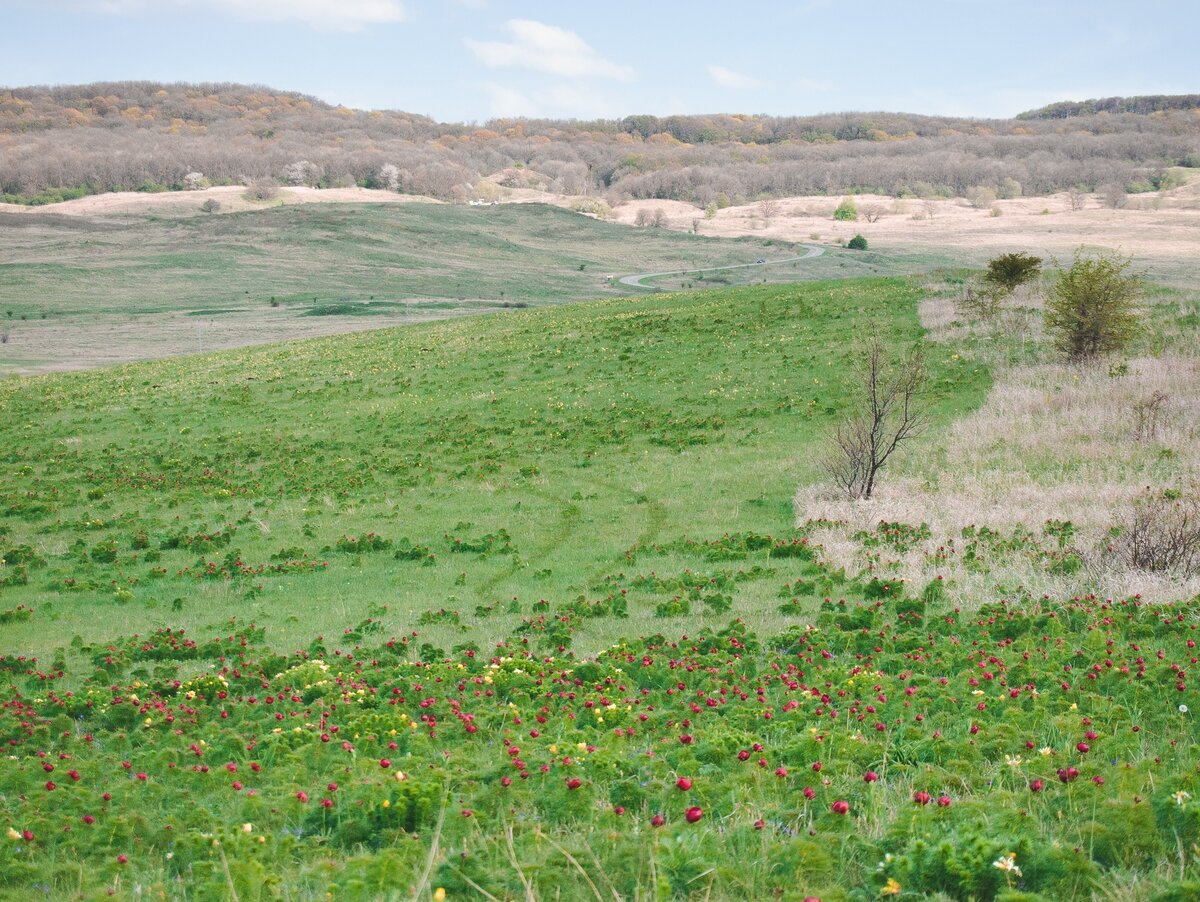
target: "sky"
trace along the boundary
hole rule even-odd
[[[483,122],[496,117],[619,118],[629,114],[750,113],[797,115],[849,111],[884,111],[1003,118],[1058,100],[1159,93],[1200,93],[1200,68],[1195,63],[1200,2],[1148,0],[768,0],[750,3],[662,0],[149,0],[0,0],[0,87],[133,80],[262,84],[357,108],[404,110],[447,122]]]

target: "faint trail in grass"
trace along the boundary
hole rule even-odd
[[[648,273],[625,276],[618,279],[619,284],[645,290],[658,291],[665,290],[655,286],[643,284],[643,280],[647,279],[696,273],[705,273],[759,266],[770,266],[784,264],[817,257],[824,254],[824,248],[814,245],[800,245],[808,251],[802,255],[790,257],[779,260],[748,263],[698,269],[682,270]]]
[[[476,596],[482,600],[497,586],[515,577],[519,571],[529,566],[540,563],[552,554],[572,537],[583,513],[573,501],[564,501],[550,493],[526,488],[527,493],[558,506],[561,523],[560,528],[551,540],[530,556],[522,559],[490,577],[477,587]]]

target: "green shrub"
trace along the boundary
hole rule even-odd
[[[853,200],[845,197],[834,211],[833,218],[839,221],[855,221],[858,217],[858,212],[857,207]]]
[[[985,281],[1010,293],[1021,285],[1037,279],[1041,272],[1041,258],[1020,252],[1003,254],[988,261],[987,270],[983,277]]]
[[[868,247],[868,242],[866,238],[860,234],[856,234],[848,243],[847,247],[851,249],[860,250],[866,250]]]
[[[1062,274],[1052,290],[1045,312],[1045,325],[1053,338],[1056,349],[1067,358],[1074,361],[1088,360],[1100,355],[1120,351],[1128,345],[1140,330],[1140,320],[1135,307],[1142,290],[1142,279],[1129,272],[1132,260],[1111,252],[1103,252],[1094,258],[1086,258],[1078,251],[1071,267]]]

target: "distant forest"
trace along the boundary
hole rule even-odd
[[[497,186],[532,187],[617,202],[629,198],[678,199],[704,206],[774,196],[873,192],[898,196],[957,196],[985,187],[1001,198],[1066,190],[1154,190],[1169,185],[1169,166],[1200,167],[1200,96],[1118,98],[1056,104],[1009,119],[974,119],[887,113],[848,113],[801,116],[728,115],[638,116],[598,121],[498,119],[480,125],[440,123],[424,116],[392,111],[364,111],[329,105],[315,98],[256,85],[117,82],[70,86],[0,89],[0,200],[36,204],[116,190],[181,190],[214,184],[346,186],[359,185],[459,201],[496,194]]]

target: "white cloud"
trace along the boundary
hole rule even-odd
[[[318,30],[337,31],[357,31],[367,26],[402,22],[408,17],[401,0],[156,0],[50,0],[55,5],[75,11],[114,15],[132,15],[154,13],[192,11],[228,15],[245,21],[272,22],[298,21]]]
[[[505,23],[504,28],[514,40],[507,43],[467,39],[466,43],[480,62],[491,68],[524,68],[570,78],[598,77],[630,82],[633,76],[633,69],[606,59],[574,32],[551,25],[531,20],[513,19]]]
[[[749,89],[762,86],[761,80],[739,73],[718,65],[710,65],[707,70],[713,81],[720,87],[738,89]]]

